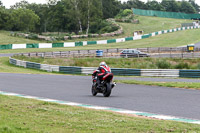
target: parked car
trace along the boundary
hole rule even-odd
[[[134,49],[124,49],[122,52],[121,50],[120,57],[128,58],[133,57],[150,57],[150,55],[146,53],[141,52],[141,51]]]

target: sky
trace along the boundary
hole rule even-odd
[[[8,8],[12,5],[13,5],[17,2],[23,1],[21,0],[1,0],[1,2],[2,2],[5,7],[6,5],[6,8]],[[42,4],[47,3],[47,0],[26,0],[30,3],[41,3]],[[200,4],[200,0],[195,0],[195,1],[199,6]],[[142,0],[140,1],[146,2],[149,0]],[[158,0],[156,1],[160,2],[163,0]],[[128,0],[121,0],[123,2]]]
[[[13,5],[17,2],[23,1],[21,0],[1,0],[1,1],[6,8],[10,8],[11,5]],[[25,0],[28,1],[30,3],[37,3],[37,4],[41,3],[42,4],[47,3],[47,0]]]

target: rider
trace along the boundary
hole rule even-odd
[[[105,62],[101,62],[99,65],[98,69],[94,71],[92,75],[93,77],[94,78],[97,74],[97,88],[99,88],[100,84],[100,83],[105,75],[108,73],[111,73],[111,70],[109,66],[107,66]]]

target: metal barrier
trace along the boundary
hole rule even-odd
[[[200,70],[180,70],[180,75],[179,73],[180,77],[193,78],[200,78]]]
[[[179,77],[179,70],[177,69],[141,69],[141,76],[145,76],[156,77]]]
[[[159,57],[178,58],[195,58],[200,57],[199,50],[200,52],[200,48],[194,48],[194,52],[188,52],[188,51],[187,47],[164,47],[152,48],[148,47],[150,48],[138,48],[136,49],[142,52],[151,54],[151,57]],[[39,52],[29,53],[15,54],[17,55],[21,55],[29,57],[44,57],[51,58],[60,57],[77,58],[92,57],[96,57],[96,50],[79,50],[75,51],[66,51],[48,52]],[[118,57],[120,56],[120,52],[125,49],[114,48],[116,49],[104,49],[102,50],[104,54],[103,55],[102,57]]]
[[[160,77],[177,77],[194,78],[200,78],[200,70],[188,70],[170,69],[137,69],[119,68],[112,68],[111,71],[112,71],[114,75],[129,76],[141,76]],[[92,74],[94,70],[98,69],[95,67],[81,67],[63,66],[51,65],[35,63],[36,62],[32,62],[17,60],[15,59],[10,57],[9,61],[11,65],[12,64],[18,66],[22,66],[22,67],[35,69],[44,70],[50,72],[59,72],[69,74]]]

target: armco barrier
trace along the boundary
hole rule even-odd
[[[177,69],[141,69],[141,76],[145,76],[158,77],[179,77],[179,70]]]
[[[114,75],[129,76],[141,76],[160,77],[176,77],[193,78],[200,78],[200,70],[188,70],[170,69],[137,69],[119,68],[112,68],[111,70]],[[92,74],[94,70],[98,69],[95,67],[82,67],[64,66],[50,65],[46,64],[42,64],[31,62],[18,60],[10,57],[9,61],[11,65],[12,64],[17,66],[21,66],[27,68],[37,69],[44,70],[50,72],[59,72],[69,74]]]
[[[10,64],[16,65],[17,64],[17,60],[10,58],[9,63],[10,61]]]
[[[199,29],[200,27],[200,26],[193,26],[191,27],[185,27],[172,29],[159,31],[143,35],[139,35],[131,37],[121,38],[115,39],[103,40],[95,41],[91,41],[73,42],[55,43],[44,43],[22,44],[16,44],[0,45],[0,50],[7,49],[16,49],[33,48],[47,48],[64,47],[71,47],[84,46],[88,45],[103,44],[117,43],[121,42],[130,41],[136,40],[143,39],[155,36],[157,35],[169,33],[179,31],[190,29]]]
[[[69,74],[81,74],[82,72],[81,71],[81,67],[76,67],[64,66],[60,66],[59,68],[59,72]]]
[[[179,73],[180,77],[191,78],[200,78],[200,70],[180,70],[180,75]]]
[[[83,67],[81,68],[82,74],[91,74],[98,68],[94,67]]]
[[[121,68],[112,68],[111,70],[114,75],[130,76],[141,76],[141,72],[140,69],[129,69],[123,68],[125,69]]]
[[[38,69],[42,68],[39,66],[42,66],[38,63],[30,62],[26,62],[26,68]]]

